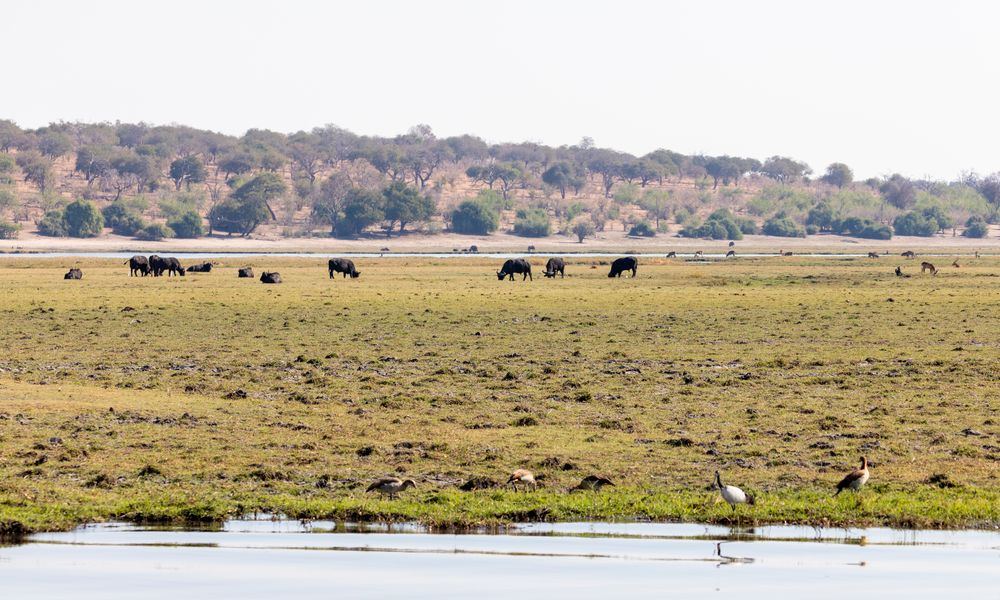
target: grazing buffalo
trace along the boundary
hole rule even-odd
[[[530,263],[524,259],[508,259],[503,265],[501,270],[497,272],[498,280],[503,280],[508,276],[512,282],[514,279],[514,274],[523,274],[522,281],[531,278],[533,281]]]
[[[874,252],[868,252],[867,254],[868,258],[873,259],[878,259],[879,257],[878,253]]]
[[[730,249],[727,253],[726,255],[727,259],[729,257],[735,257],[736,255],[736,254],[735,250]]]
[[[140,255],[132,256],[126,263],[130,266],[130,276],[138,276],[135,274],[140,273],[142,277],[149,275],[151,271],[147,257]]]
[[[565,263],[563,259],[554,257],[549,259],[546,264],[546,270],[543,274],[545,277],[554,278],[557,273],[562,277],[564,277]]]
[[[176,274],[181,276],[185,276],[185,268],[181,266],[177,258],[171,257],[160,257],[157,255],[151,255],[149,259],[150,268],[154,276],[162,276],[164,272],[167,272],[168,276]]]
[[[238,273],[238,278],[254,278],[254,273],[252,267],[242,267],[244,268],[239,268]]]
[[[674,251],[670,251],[666,256],[666,258],[672,258],[676,257],[676,252]]]
[[[910,258],[911,259],[915,257],[915,253],[912,251],[906,251],[902,253],[901,252],[901,256],[906,258]]]
[[[70,279],[74,280],[78,280],[82,279],[83,275],[82,271],[78,268],[72,268],[64,275],[64,279],[70,280]]]
[[[336,258],[338,259],[330,259],[328,263],[329,273],[329,277],[333,278],[335,273],[342,273],[345,279],[349,274],[353,278],[358,278],[361,273],[357,271],[353,262],[348,259]]]
[[[623,272],[631,270],[633,279],[636,276],[638,260],[634,257],[622,257],[613,261],[608,277],[611,278],[616,277],[620,277]]]
[[[204,273],[211,272],[212,268],[212,263],[207,262],[202,264],[194,265],[185,268],[186,273],[187,272]]]
[[[277,272],[263,272],[260,281],[266,284],[274,284],[281,283],[281,275]]]
[[[467,251],[470,253],[478,253],[479,251],[478,246],[476,245],[470,245],[470,246]]]

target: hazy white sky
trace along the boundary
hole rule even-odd
[[[1000,3],[968,0],[910,1],[842,0],[836,2],[724,0],[671,2],[633,1],[375,1],[333,2],[288,0],[227,2],[206,0],[77,1],[23,0],[5,4],[0,27],[6,57],[0,80],[0,116],[30,128],[61,120],[178,123],[240,135],[251,126],[289,132],[334,123],[360,134],[395,135],[418,123],[428,123],[439,136],[472,133],[492,142],[531,140],[553,145],[572,144],[589,135],[601,146],[642,154],[661,146],[685,153],[730,154],[762,158],[779,153],[808,162],[817,173],[834,160],[848,163],[860,178],[899,171],[910,176],[949,179],[970,168],[982,173],[1000,171],[998,97],[1000,89]]]

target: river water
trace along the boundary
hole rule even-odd
[[[153,529],[124,524],[90,526],[70,532],[34,535],[21,545],[0,547],[0,598],[143,599],[372,598],[659,598],[730,597],[742,600],[761,598],[967,597],[1000,598],[1000,533],[993,531],[840,530],[787,527],[740,529],[685,524],[603,523],[525,524],[506,531],[457,534],[431,533],[416,526],[350,526],[343,523],[239,520],[212,530]]]

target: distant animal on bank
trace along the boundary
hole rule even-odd
[[[402,480],[396,477],[386,477],[373,482],[366,490],[366,492],[376,491],[393,499],[397,497],[398,493],[405,490],[410,487],[416,488],[416,483],[411,479]]]
[[[261,274],[260,280],[262,283],[269,284],[277,284],[282,282],[281,278],[280,273],[276,272],[266,272],[266,271]]]
[[[82,279],[83,275],[82,271],[78,268],[71,268],[64,276],[64,280],[78,280]]]
[[[930,271],[931,275],[936,275],[938,271],[935,266],[931,263],[927,262],[921,262],[921,273],[928,271]]]
[[[151,270],[150,269],[149,262],[146,256],[137,255],[132,257],[126,262],[130,267],[130,277],[134,276],[138,276],[137,273],[144,277],[150,274]]]
[[[676,257],[676,252],[674,251],[669,251],[671,252],[667,253],[666,258],[672,258]]]
[[[868,252],[867,256],[871,259],[878,259],[879,257],[878,253],[874,252]]]
[[[561,277],[564,277],[565,263],[562,258],[549,258],[546,264],[546,271],[542,274],[548,278],[554,278],[557,273],[559,273]]]
[[[730,485],[724,485],[721,479],[720,473],[716,470],[715,475],[715,485],[719,491],[722,497],[731,507],[734,512],[737,504],[742,504],[755,505],[755,498],[751,495],[746,494],[743,490],[738,487]]]
[[[238,269],[238,278],[254,278],[254,273],[252,267],[243,267]]]
[[[608,275],[609,278],[618,277],[620,278],[622,273],[626,271],[632,271],[632,278],[636,277],[638,261],[636,257],[622,257],[614,260],[611,266],[611,269]]]
[[[211,272],[213,265],[208,262],[200,264],[186,267],[186,272],[190,272],[203,273]]]
[[[387,247],[382,247],[380,250],[380,252],[390,252],[390,249]]]
[[[915,253],[912,251],[906,251],[901,253],[902,257],[911,259],[915,257]]]
[[[846,489],[848,489],[856,492],[860,490],[868,480],[870,475],[868,465],[867,458],[863,456],[860,459],[860,467],[854,470],[843,478],[837,485],[837,492],[834,494],[835,496]]]
[[[532,472],[524,469],[516,469],[510,476],[505,485],[510,485],[516,492],[518,484],[522,484],[522,489],[526,490],[529,484],[533,490],[537,488],[536,478]]]
[[[527,249],[528,253],[533,253],[536,249],[534,245],[529,245]]]
[[[361,273],[357,271],[353,262],[349,259],[338,258],[334,259],[330,259],[328,263],[329,274],[329,278],[333,278],[335,273],[342,273],[345,279],[349,274],[351,278],[358,278]]]
[[[149,259],[150,268],[154,276],[161,277],[165,271],[170,276],[176,274],[180,276],[185,276],[185,268],[181,266],[177,258],[173,257],[160,257],[157,255],[151,255]]]
[[[514,279],[514,274],[522,274],[522,281],[529,278],[533,281],[530,264],[526,259],[509,259],[505,261],[500,271],[496,272],[498,280],[503,280],[508,277],[512,282]]]
[[[727,259],[729,257],[735,257],[736,255],[735,250],[729,250],[726,255]]]
[[[703,256],[703,251],[699,250],[694,253],[693,258],[702,258]]]
[[[616,486],[610,479],[594,475],[589,475],[570,491],[600,491],[605,486]]]
[[[779,255],[782,256],[793,256],[793,252],[790,251],[786,252],[782,250],[779,250]]]
[[[470,245],[467,251],[470,253],[478,253],[479,251],[478,246],[476,245]]]

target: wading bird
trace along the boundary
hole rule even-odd
[[[729,485],[723,485],[720,474],[717,470],[715,473],[715,484],[719,491],[722,497],[731,507],[735,512],[737,504],[742,504],[755,505],[755,498],[751,495],[746,494],[743,490],[735,486]]]
[[[367,488],[366,492],[377,491],[384,495],[386,495],[391,499],[396,498],[398,493],[410,487],[416,488],[416,483],[411,479],[402,480],[396,477],[385,477],[374,482]]]
[[[835,496],[844,490],[849,489],[856,492],[860,490],[863,485],[868,481],[870,474],[869,472],[867,458],[863,456],[860,459],[860,467],[847,475],[837,484],[837,490]]]
[[[510,476],[506,483],[512,486],[512,487],[516,492],[518,483],[522,484],[523,488],[526,490],[529,484],[533,490],[537,488],[537,483],[533,473],[524,469],[516,469]]]

